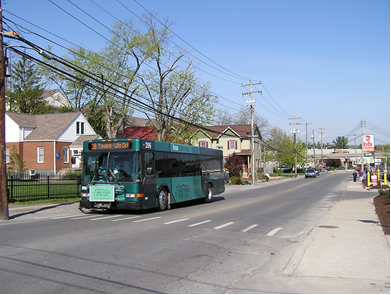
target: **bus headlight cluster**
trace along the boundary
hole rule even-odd
[[[137,194],[133,193],[126,193],[126,198],[143,198],[144,196],[144,194],[142,193],[135,193]]]
[[[81,197],[84,197],[89,198],[90,194],[88,193],[81,193]]]

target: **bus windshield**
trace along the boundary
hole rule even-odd
[[[100,153],[84,153],[83,170],[83,182],[141,182],[140,161],[140,152],[125,152],[117,153],[104,152]]]

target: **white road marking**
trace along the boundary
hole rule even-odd
[[[211,222],[211,220],[208,220],[201,222],[190,225],[187,226],[189,227],[193,227],[203,224],[210,222]]]
[[[188,218],[183,218],[185,219],[181,219],[168,222],[164,223],[165,224],[170,224],[179,222],[184,221],[190,219]]]
[[[109,216],[100,217],[91,219],[89,219],[93,221],[98,220],[112,218],[118,217],[123,215],[111,215]]]
[[[283,229],[284,228],[279,227],[269,232],[266,236],[272,236],[279,231]]]
[[[89,216],[85,216],[73,218],[71,218],[71,220],[75,220],[89,218],[94,217],[92,216],[95,216],[90,214]]]
[[[78,215],[71,215],[56,217],[51,218],[53,219],[61,219],[75,217],[80,216],[80,214]]]
[[[120,219],[112,220],[113,222],[126,220],[138,218],[141,216],[131,216],[133,217],[128,217]]]
[[[219,229],[220,229],[235,223],[236,222],[230,222],[225,224],[212,228],[216,230]]]
[[[134,223],[139,222],[140,222],[152,220],[162,218],[160,217],[154,217],[152,218],[145,219],[134,221],[132,222],[136,222]]]
[[[242,230],[241,232],[246,232],[258,226],[258,224],[254,224]]]

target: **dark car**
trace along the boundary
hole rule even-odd
[[[311,177],[316,178],[317,174],[316,170],[314,168],[310,168],[306,170],[305,174],[305,178]]]
[[[224,172],[224,177],[225,183],[230,183],[230,178],[227,172]]]

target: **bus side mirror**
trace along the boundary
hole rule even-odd
[[[71,157],[71,162],[72,164],[76,164],[76,157]]]
[[[152,167],[147,167],[146,170],[146,174],[148,175],[152,175]]]

